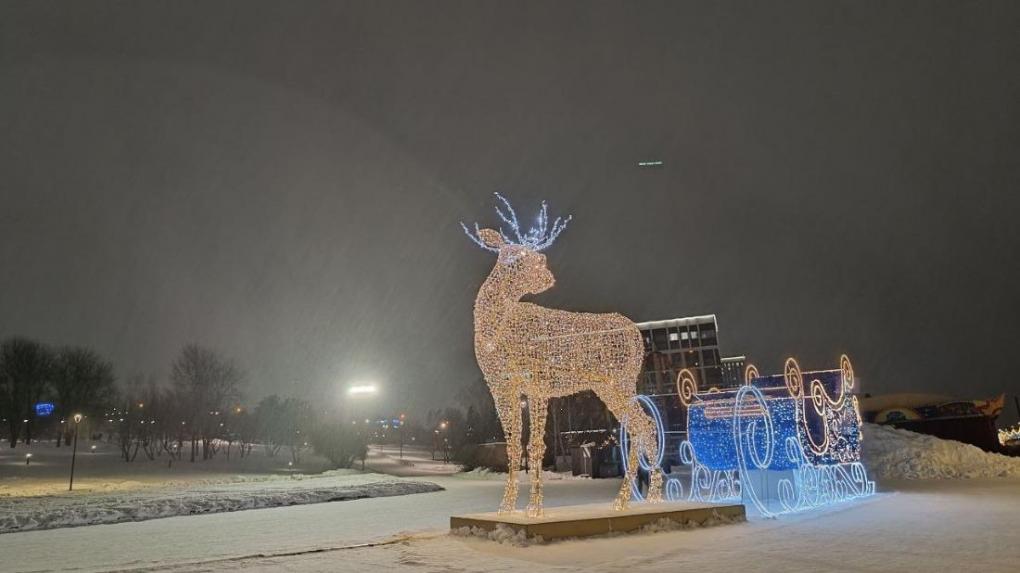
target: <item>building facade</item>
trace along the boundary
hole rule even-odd
[[[679,443],[686,438],[687,413],[680,400],[676,383],[679,372],[686,368],[693,372],[700,388],[727,387],[728,383],[719,349],[719,339],[717,318],[714,314],[638,323],[645,349],[644,365],[637,389],[639,393],[649,396],[655,401],[662,416],[666,435],[666,463],[678,465]]]
[[[742,385],[744,381],[744,373],[746,366],[746,356],[733,356],[731,357],[725,357],[721,358],[721,364],[723,387],[736,387]]]
[[[718,321],[714,314],[636,323],[643,340],[645,354],[642,372],[637,382],[637,392],[650,397],[656,403],[663,420],[666,442],[664,462],[669,465],[679,465],[679,444],[686,438],[687,413],[678,396],[677,377],[681,369],[690,369],[695,375],[699,388],[727,388],[741,385],[745,358],[741,356],[722,358],[719,349]],[[598,475],[612,475],[620,473],[618,450],[615,444],[615,431],[608,427],[612,419],[604,405],[599,399],[587,400],[568,400],[568,406],[574,419],[606,420],[603,424],[596,424],[602,436],[598,441],[608,446],[606,463],[615,466],[615,471],[603,470]],[[584,424],[570,424],[572,432],[563,432],[564,439],[569,442],[579,430],[589,430]]]

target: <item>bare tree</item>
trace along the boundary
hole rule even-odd
[[[11,338],[0,344],[0,405],[4,407],[3,414],[8,420],[10,436],[9,441],[11,447],[15,447],[24,425],[24,443],[30,444],[35,417],[35,405],[42,397],[50,383],[53,362],[52,353],[46,346],[39,342],[24,338]]]
[[[233,430],[236,436],[238,443],[239,453],[241,458],[246,457],[251,451],[255,442],[258,438],[259,429],[256,423],[255,416],[249,414],[247,410],[237,408],[233,422]]]
[[[233,362],[222,357],[214,351],[196,344],[189,344],[184,347],[172,365],[171,379],[177,399],[189,408],[183,420],[189,431],[191,440],[191,461],[195,460],[200,440],[202,445],[202,459],[209,459],[214,453],[212,440],[220,433],[222,417],[240,397],[240,387],[244,379],[242,372]]]
[[[63,420],[70,420],[74,413],[84,413],[96,418],[113,400],[115,392],[113,368],[111,363],[104,360],[91,349],[76,347],[66,347],[59,350],[55,356],[52,379],[52,388],[54,392],[56,405],[55,413]],[[64,444],[69,444],[73,429],[69,422],[61,426]],[[62,441],[58,438],[57,445]]]
[[[136,374],[127,380],[120,396],[120,404],[115,410],[116,419],[117,437],[123,459],[128,462],[133,461],[137,455],[138,450],[141,444],[142,423],[144,406],[144,377]]]

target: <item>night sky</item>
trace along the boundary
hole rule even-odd
[[[206,344],[234,358],[249,373],[248,403],[272,392],[330,399],[352,381],[379,381],[387,408],[421,408],[443,404],[480,375],[473,357],[471,311],[475,292],[495,260],[464,238],[457,221],[495,224],[492,191],[503,192],[524,216],[546,199],[553,214],[573,214],[571,224],[547,254],[558,286],[533,300],[553,308],[620,312],[637,321],[717,313],[723,354],[745,354],[764,371],[776,371],[791,354],[806,368],[836,367],[839,353],[849,353],[866,392],[923,391],[979,398],[1018,390],[1020,199],[1020,2],[810,2],[569,3],[469,2],[2,2],[0,14],[0,336],[27,335],[55,344],[87,344],[113,360],[120,378],[138,374],[166,379],[171,359],[186,342]],[[646,160],[663,160],[662,168],[638,168]]]

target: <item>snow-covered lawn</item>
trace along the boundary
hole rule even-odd
[[[10,498],[0,498],[0,533],[155,519],[175,516],[214,513],[402,495],[439,491],[441,486],[428,482],[397,479],[386,475],[339,470],[315,476],[297,476],[284,480],[251,481],[218,485],[197,485],[184,488],[150,488],[112,493],[72,494]]]
[[[447,534],[450,514],[490,510],[498,503],[502,485],[497,481],[436,478],[447,490],[419,495],[165,519],[141,522],[0,535],[3,571],[163,569],[178,571],[419,571],[726,571],[910,571],[931,570],[996,572],[1013,571],[1020,557],[1015,531],[1020,508],[1020,480],[953,480],[896,482],[882,485],[900,492],[882,493],[871,499],[772,520],[751,519],[745,524],[519,547]],[[550,504],[608,502],[619,482],[615,480],[565,480],[548,484],[546,492]]]
[[[315,474],[331,469],[328,461],[307,451],[302,452],[297,465],[288,465],[290,458],[284,450],[274,457],[266,456],[262,447],[257,447],[250,456],[239,460],[235,451],[229,461],[222,453],[210,460],[189,462],[187,458],[171,462],[166,454],[149,462],[140,452],[134,462],[123,462],[116,444],[80,440],[76,459],[74,486],[75,492],[112,492],[153,487],[161,488],[209,484],[268,481],[286,479],[295,474]],[[53,442],[36,442],[29,446],[20,444],[15,448],[0,445],[0,499],[7,497],[60,494],[67,491],[71,458],[71,447],[54,447]],[[28,452],[32,454],[30,464],[25,463]]]
[[[155,519],[183,515],[204,514],[430,492],[442,489],[431,482],[397,479],[392,476],[349,469],[322,471],[326,461],[306,453],[296,466],[288,465],[286,456],[268,457],[259,449],[245,459],[218,457],[204,462],[170,461],[168,457],[151,461],[140,459],[130,463],[124,462],[113,445],[97,442],[95,452],[87,445],[77,454],[74,492],[67,492],[71,450],[44,442],[2,451],[0,455],[0,533]],[[28,451],[33,454],[29,465],[23,462]],[[304,468],[320,471],[312,474],[299,473]]]
[[[443,571],[778,571],[1015,571],[1020,558],[1016,529],[1020,517],[1020,479],[1013,477],[995,479],[879,480],[879,494],[868,499],[767,521],[751,515],[747,523],[709,528],[568,541],[522,547],[448,534],[449,515],[494,510],[502,493],[502,480],[442,475],[428,478],[446,489],[433,493],[153,520],[149,521],[0,535],[0,570],[7,572],[51,570],[101,571],[120,570],[225,571],[370,571],[374,570]],[[932,443],[914,436],[905,436],[897,457],[885,457],[879,444],[889,442],[869,428],[865,440],[866,455],[876,460],[877,476],[903,469],[902,459],[927,460],[921,467],[937,466],[941,475],[981,475],[960,469],[977,464],[1000,476],[993,468],[1013,461],[989,454],[933,456],[932,450],[962,451],[963,444]],[[546,506],[609,503],[619,486],[619,480],[560,480],[546,482]]]

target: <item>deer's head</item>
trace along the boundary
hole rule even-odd
[[[508,201],[496,192],[496,196],[505,208],[505,212],[497,206],[496,210],[502,221],[510,227],[509,234],[501,226],[497,229],[480,228],[476,222],[473,232],[464,223],[460,224],[470,239],[484,249],[497,254],[497,262],[490,276],[498,279],[508,290],[508,294],[518,297],[528,294],[536,294],[551,288],[556,282],[547,266],[546,257],[540,252],[550,246],[567,225],[571,217],[564,219],[557,217],[550,228],[546,202],[543,203],[535,225],[522,234],[516,214]]]

